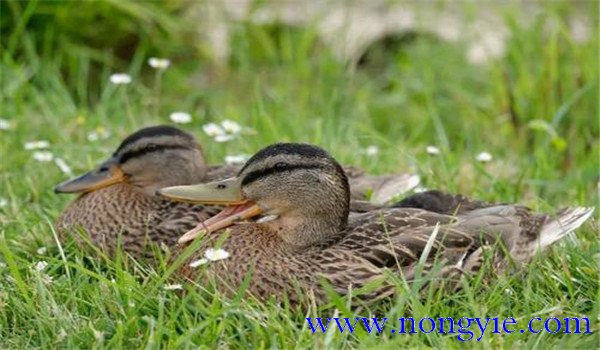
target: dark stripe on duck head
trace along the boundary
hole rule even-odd
[[[276,143],[264,148],[251,157],[242,168],[239,173],[240,174],[251,164],[270,157],[281,154],[292,155],[297,155],[308,158],[326,158],[330,160],[334,160],[327,152],[320,148],[309,144],[299,143]]]
[[[145,147],[140,149],[129,151],[123,154],[119,158],[119,163],[122,164],[133,158],[140,157],[149,153],[160,152],[167,150],[180,149],[188,149],[190,148],[180,145],[167,145],[149,144]]]
[[[324,169],[324,167],[320,165],[293,165],[281,162],[283,163],[276,163],[275,166],[250,172],[242,179],[241,185],[245,186],[255,181],[273,174],[278,173],[288,172],[300,169]]]
[[[178,136],[190,140],[191,142],[195,142],[194,137],[190,134],[184,131],[174,127],[166,125],[158,125],[160,126],[155,126],[143,128],[135,132],[124,139],[116,151],[115,155],[117,154],[128,145],[132,144],[141,139],[146,138],[162,136]]]

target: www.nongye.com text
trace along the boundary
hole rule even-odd
[[[486,333],[497,334],[505,333],[509,334],[517,332],[535,334],[544,332],[552,334],[560,333],[575,334],[591,334],[589,317],[567,317],[563,318],[551,317],[546,318],[534,317],[528,320],[522,320],[518,321],[512,317],[503,318],[495,317],[491,318],[469,317],[463,317],[456,319],[451,317],[425,318],[402,317],[392,322],[386,318],[376,318],[356,317],[352,318],[342,317],[321,318],[317,317],[313,318],[309,317],[305,318],[312,333],[323,333],[332,328],[342,333],[347,332],[352,333],[360,328],[370,333],[412,334],[421,333],[428,334],[434,332],[441,334],[457,334],[458,341],[469,341],[473,339],[480,341]],[[479,336],[475,338],[477,329]]]

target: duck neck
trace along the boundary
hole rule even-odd
[[[345,222],[341,225],[338,219],[327,220],[322,218],[310,218],[291,215],[286,215],[270,222],[265,223],[287,244],[295,250],[300,250],[319,243],[337,234],[345,228]]]

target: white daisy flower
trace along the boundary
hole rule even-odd
[[[47,248],[45,247],[41,247],[36,250],[37,254],[42,255],[43,255],[47,252]]]
[[[49,141],[45,140],[40,140],[38,141],[30,141],[25,143],[24,145],[24,149],[27,150],[43,149],[47,149],[50,145]]]
[[[491,154],[487,152],[480,152],[475,158],[477,161],[485,163],[488,162],[490,162],[493,158]]]
[[[148,59],[148,65],[154,69],[163,70],[167,69],[171,64],[171,62],[169,59],[152,57]]]
[[[34,269],[37,271],[41,271],[45,269],[48,265],[49,264],[45,261],[39,261],[34,265]]]
[[[182,289],[182,285],[180,284],[166,284],[168,285],[164,285],[163,288],[165,290],[180,290]]]
[[[55,163],[62,172],[67,175],[73,175],[71,167],[61,158],[56,158],[55,161]]]
[[[171,121],[176,122],[174,123],[185,124],[189,123],[192,121],[192,117],[190,114],[183,112],[172,112],[169,117]]]
[[[116,73],[111,75],[109,79],[112,84],[119,85],[123,85],[131,83],[132,79],[130,75],[125,73]]]
[[[93,142],[100,140],[104,140],[110,137],[111,133],[103,127],[99,127],[92,131],[87,134],[87,140]]]
[[[0,207],[4,207],[8,205],[8,200],[5,198],[0,197]]]
[[[241,132],[242,128],[237,122],[229,120],[225,120],[221,122],[222,129],[231,134],[236,134]]]
[[[249,156],[244,154],[240,154],[238,155],[227,155],[225,158],[225,162],[230,165],[233,164],[240,164],[246,162],[249,158]]]
[[[189,267],[195,268],[208,263],[209,261],[209,260],[205,258],[201,258],[193,261],[189,264]]]
[[[426,147],[426,152],[430,155],[439,155],[441,153],[439,148],[435,146],[430,145]]]
[[[12,128],[12,125],[10,121],[2,118],[0,118],[0,130],[8,130]]]
[[[210,261],[216,261],[226,259],[230,257],[230,254],[226,251],[222,249],[217,249],[209,248],[204,252],[204,257]]]
[[[374,145],[371,145],[367,147],[365,151],[366,155],[370,156],[374,156],[378,154],[379,153],[379,149],[378,147]]]
[[[253,129],[244,128],[234,121],[228,120],[223,120],[220,124],[212,123],[205,124],[203,127],[204,132],[209,136],[214,137],[216,142],[226,142],[234,139],[239,136],[243,133],[255,133]]]
[[[230,134],[227,134],[223,135],[218,135],[214,137],[214,140],[217,142],[227,142],[232,140],[236,138],[236,135]]]
[[[53,160],[54,159],[54,155],[51,152],[47,151],[35,151],[32,156],[36,160],[42,162],[49,162]]]
[[[87,134],[87,140],[93,142],[98,141],[100,137],[98,133],[96,131],[92,131]]]
[[[206,124],[202,127],[204,132],[209,136],[212,137],[221,136],[225,134],[225,132],[222,127],[216,124],[211,122]]]

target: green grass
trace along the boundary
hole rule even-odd
[[[2,51],[0,117],[10,120],[14,127],[0,133],[0,197],[8,201],[0,210],[0,348],[232,347],[285,348],[362,348],[463,347],[455,336],[432,334],[405,335],[354,333],[312,335],[303,318],[329,315],[332,311],[312,310],[305,313],[242,299],[227,299],[189,285],[185,295],[163,289],[169,274],[165,265],[154,270],[122,261],[99,261],[68,245],[62,252],[55,243],[51,224],[72,197],[55,195],[52,187],[67,177],[52,163],[39,163],[22,147],[25,141],[49,139],[52,152],[71,164],[75,173],[84,172],[113,151],[123,137],[142,126],[169,122],[168,113],[181,110],[193,114],[193,122],[183,127],[198,137],[211,163],[221,163],[226,154],[252,153],[275,141],[299,141],[315,143],[330,151],[340,162],[361,166],[373,173],[416,171],[423,177],[423,186],[461,193],[484,200],[518,202],[546,212],[568,205],[597,206],[599,181],[598,32],[593,30],[587,43],[575,43],[569,35],[560,5],[548,5],[530,27],[519,26],[510,13],[505,16],[513,31],[505,57],[479,68],[465,63],[463,44],[447,44],[425,36],[403,43],[380,64],[354,68],[337,61],[311,30],[239,24],[232,41],[232,58],[226,67],[212,67],[205,61],[181,55],[161,77],[160,85],[145,60],[158,50],[141,44],[129,60],[98,59],[98,50],[69,52],[73,47],[59,42],[50,49],[39,45],[39,32],[24,27],[12,40],[11,51]],[[487,348],[539,347],[592,348],[599,344],[598,215],[575,234],[534,260],[524,272],[500,278],[489,285],[473,280],[462,291],[450,295],[431,291],[421,299],[409,291],[375,310],[393,320],[399,317],[513,317],[521,321],[534,317],[589,316],[594,334],[533,334],[485,335],[477,346]],[[227,143],[215,143],[201,131],[204,123],[232,119],[257,132]],[[110,72],[126,71],[133,75],[132,85],[115,87],[107,82]],[[112,131],[108,140],[88,142],[85,135],[99,126]],[[474,160],[476,153],[489,151],[495,159],[485,165]],[[425,146],[436,145],[443,151],[439,157],[428,156]],[[381,152],[370,158],[360,150],[375,144]],[[591,23],[597,23],[598,6],[590,2]],[[49,264],[41,273],[31,267],[42,259]],[[354,314],[340,303],[340,313],[351,318]],[[540,31],[550,22],[557,24],[544,35]],[[39,247],[49,247],[43,256],[35,252]],[[112,57],[110,52],[100,50],[101,57]],[[44,284],[46,275],[54,280]]]

